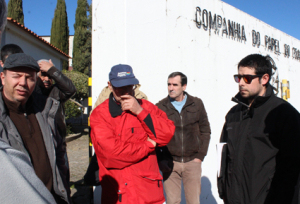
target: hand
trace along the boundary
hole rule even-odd
[[[40,61],[38,64],[40,68],[40,69],[42,72],[46,72],[53,66],[54,66],[50,58],[49,61],[50,62],[44,61]]]
[[[199,162],[201,163],[202,161],[200,159],[196,158],[192,161]]]
[[[132,96],[130,95],[122,95],[121,98],[121,102],[120,100],[122,110],[125,111],[129,111],[136,115],[138,115],[143,109],[139,104],[137,100]]]
[[[159,167],[159,169],[162,171],[160,172],[166,173],[172,171],[172,170],[168,165],[168,160],[163,160],[158,163]]]
[[[147,140],[148,141],[152,143],[155,148],[156,146],[156,142],[148,137]]]

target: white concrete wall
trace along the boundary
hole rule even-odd
[[[37,60],[42,59],[52,59],[52,61],[58,69],[62,70],[62,59],[67,60],[68,60],[68,58],[52,48],[41,41],[34,36],[30,34],[16,26],[10,23],[8,23],[2,36],[2,38],[1,47],[6,44],[10,44],[11,43],[19,45],[22,49],[23,49],[24,53],[31,55],[33,58]]]
[[[69,37],[69,55],[71,58],[69,60],[69,66],[72,66],[72,62],[73,52],[73,45],[74,35],[70,36]]]
[[[203,175],[209,179],[202,186],[201,202],[210,204],[222,203],[218,196],[216,182],[217,167],[216,146],[218,142],[226,113],[235,103],[231,102],[231,98],[238,92],[238,86],[233,79],[233,75],[237,73],[237,64],[245,56],[253,53],[268,54],[274,59],[279,70],[279,80],[286,79],[290,81],[291,93],[290,103],[300,111],[300,86],[299,75],[300,61],[292,58],[292,47],[300,48],[300,41],[233,7],[219,0],[195,0],[191,1],[177,0],[170,1],[148,0],[113,0],[109,1],[99,0],[93,0],[92,62],[93,66],[92,75],[92,97],[94,103],[103,87],[107,84],[109,71],[113,65],[124,63],[132,66],[135,74],[142,85],[141,90],[146,93],[150,101],[154,103],[167,96],[167,77],[171,72],[180,71],[187,75],[188,79],[187,92],[192,95],[200,97],[204,102],[208,115],[212,130],[210,146],[203,165]],[[229,19],[240,24],[241,28],[244,24],[246,40],[238,40],[229,36],[223,35],[221,29],[219,34],[215,34],[214,30],[204,30],[202,25],[200,29],[196,26],[195,19],[196,7],[201,7],[201,19],[203,9],[226,18],[227,25]],[[264,35],[278,40],[281,54],[276,54],[265,47]],[[259,48],[252,45],[252,30],[259,31],[261,44]],[[288,44],[290,48],[290,58],[284,57],[284,44]]]
[[[69,66],[72,66],[72,59],[73,55],[72,57],[73,51],[73,43],[74,35],[70,35],[69,38],[69,57],[70,55],[71,59],[69,59]],[[52,37],[48,36],[39,36],[41,37],[45,40],[50,43],[50,38]]]

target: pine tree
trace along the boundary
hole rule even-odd
[[[23,11],[22,0],[10,0],[8,4],[8,17],[10,17],[23,25],[24,25],[24,16]]]
[[[67,14],[66,9],[66,5],[65,0],[57,0],[57,5],[55,10],[54,17],[52,20],[51,34],[50,43],[67,54],[69,54],[69,31]],[[68,65],[69,66],[67,61],[63,61],[63,69],[68,69]]]
[[[74,70],[75,70],[88,75],[90,64],[91,66],[91,12],[89,12],[90,14],[88,19],[87,14],[89,10],[89,6],[87,0],[78,0],[77,2],[77,6],[75,20],[74,29],[75,31],[73,43],[73,63],[72,65]]]

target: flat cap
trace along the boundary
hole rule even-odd
[[[33,69],[37,72],[41,71],[40,70],[39,66],[36,60],[30,56],[24,53],[17,53],[9,56],[8,57],[5,61],[3,68],[4,70],[6,69],[10,69],[20,67],[25,67]]]

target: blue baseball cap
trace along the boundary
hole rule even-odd
[[[139,84],[139,81],[136,79],[132,69],[131,66],[122,64],[120,64],[112,67],[111,70],[109,74],[109,80],[114,87],[121,87],[131,85]]]

